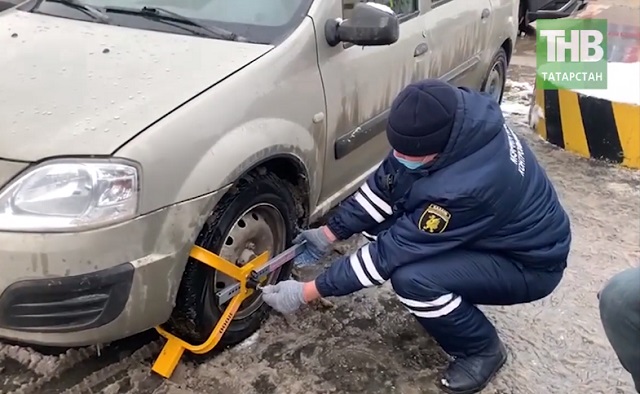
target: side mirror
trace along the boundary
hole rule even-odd
[[[328,20],[325,25],[325,34],[327,42],[331,46],[336,46],[341,42],[345,42],[360,46],[376,46],[389,45],[395,43],[399,38],[399,21],[395,13],[390,7],[377,3],[368,2],[364,3],[356,3],[352,11],[352,16],[347,20],[337,19]]]

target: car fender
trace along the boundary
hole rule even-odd
[[[320,152],[311,133],[301,126],[284,119],[268,118],[260,118],[251,121],[223,134],[207,152],[197,161],[178,191],[176,198],[181,200],[229,185],[260,164],[274,158],[284,157],[296,162],[303,172],[302,176],[308,179],[309,185],[312,190],[319,190],[321,177],[319,173]]]
[[[488,67],[491,67],[491,62],[496,53],[508,38],[511,42],[511,47],[507,51],[508,55],[513,53],[518,33],[518,12],[519,2],[516,0],[491,0],[491,3],[494,15],[492,22],[491,35],[492,39],[490,48],[485,54],[484,60]]]
[[[226,132],[212,132],[206,140],[180,144],[179,139],[169,138],[153,138],[154,135],[164,136],[165,133],[143,133],[135,143],[118,152],[118,156],[130,158],[140,162],[143,169],[140,209],[141,213],[151,212],[161,208],[209,194],[228,186],[254,167],[272,158],[287,157],[297,162],[304,170],[303,176],[308,179],[312,199],[317,198],[317,192],[320,188],[321,175],[320,155],[325,150],[317,148],[313,133],[301,126],[285,119],[273,118],[258,118],[242,124]]]

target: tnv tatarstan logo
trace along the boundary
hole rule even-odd
[[[541,88],[551,90],[560,88],[587,89],[607,89],[607,19],[566,19],[564,20],[537,20],[537,83]]]

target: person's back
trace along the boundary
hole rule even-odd
[[[516,262],[529,267],[550,270],[561,270],[565,268],[571,239],[569,218],[560,204],[553,186],[530,148],[505,123],[498,104],[490,96],[460,88],[464,115],[454,123],[450,139],[444,152],[431,164],[420,169],[424,176],[416,180],[406,201],[415,202],[405,207],[410,211],[426,200],[466,198],[473,199],[475,207],[470,205],[469,209],[492,212],[496,215],[492,224],[465,245],[467,249],[502,253]]]
[[[528,180],[522,186],[522,190],[519,194],[523,198],[515,202],[510,220],[491,237],[482,242],[482,246],[495,251],[502,251],[516,262],[520,263],[529,267],[550,270],[562,270],[566,267],[571,242],[570,219],[559,202],[557,194],[545,172],[523,140],[522,144],[526,159],[532,162],[527,174]]]

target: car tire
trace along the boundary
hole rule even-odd
[[[507,55],[504,48],[500,48],[493,58],[483,81],[482,87],[482,91],[491,95],[501,104],[506,82],[506,78],[508,63]]]
[[[271,256],[281,252],[291,245],[296,226],[296,207],[292,185],[272,174],[267,173],[263,175],[254,174],[244,177],[238,183],[221,201],[210,215],[197,239],[196,244],[221,256],[230,261],[234,260],[233,254],[239,247],[243,249],[241,256],[253,246],[254,251],[250,252],[251,256],[242,259],[243,263],[270,248]],[[175,308],[165,328],[174,334],[192,344],[200,344],[206,341],[223,313],[225,307],[218,305],[214,294],[225,286],[236,282],[208,266],[190,258],[188,262],[178,291]],[[269,313],[270,308],[262,302],[261,295],[257,291],[254,297],[257,305],[247,302],[253,299],[247,299],[219,342],[222,347],[233,346],[256,332]],[[292,263],[288,263],[269,277],[269,284],[290,278]],[[272,246],[264,248],[270,241]],[[268,235],[267,227],[272,232]]]

